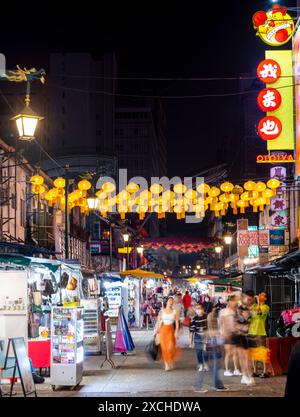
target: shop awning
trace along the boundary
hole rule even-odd
[[[165,277],[161,274],[155,273],[153,272],[140,269],[137,269],[133,270],[129,270],[120,272],[119,274],[124,276],[132,276],[138,278],[155,278],[162,279]]]
[[[13,264],[17,266],[28,267],[30,264],[31,263],[31,259],[29,257],[21,256],[23,255],[5,254],[0,254],[0,263],[11,264]]]

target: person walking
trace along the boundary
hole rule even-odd
[[[241,368],[242,374],[241,384],[252,385],[254,384],[254,380],[252,376],[252,372],[250,368],[250,358],[249,354],[248,333],[251,317],[251,315],[248,303],[248,296],[245,294],[243,294],[242,299],[242,303],[238,306],[237,311],[236,329],[233,337],[233,341],[236,347]]]
[[[264,351],[264,355],[261,355],[266,357],[262,360],[263,366],[263,373],[258,374],[258,359],[257,361],[254,354],[253,360],[253,364],[254,372],[253,376],[258,377],[265,378],[269,377],[267,370],[267,357],[266,339],[267,335],[266,328],[266,320],[268,316],[270,308],[266,303],[267,299],[267,295],[264,291],[254,298],[256,298],[256,303],[253,304],[250,309],[251,315],[251,319],[249,327],[250,345],[254,350]]]
[[[222,309],[226,308],[226,304],[223,298],[221,297],[219,297],[217,302],[215,306],[216,309],[218,314],[219,314],[219,313]]]
[[[174,297],[169,297],[167,301],[166,307],[161,310],[158,318],[156,328],[154,334],[154,338],[158,333],[160,337],[160,344],[162,360],[164,361],[165,371],[169,371],[174,369],[174,362],[178,354],[178,350],[176,344],[176,338],[178,337],[179,327],[179,311],[174,308]]]
[[[224,340],[225,356],[225,367],[224,376],[242,376],[242,375],[238,368],[238,354],[233,336],[235,334],[236,326],[235,328],[236,322],[237,305],[238,301],[237,296],[233,295],[228,298],[228,304],[226,308],[221,310],[219,314],[219,318],[220,332]],[[233,359],[234,369],[233,373],[229,368],[229,365],[231,357]]]
[[[196,351],[197,360],[198,360],[199,371],[203,370],[208,371],[207,360],[205,350],[205,336],[207,329],[207,316],[204,311],[203,305],[197,304],[195,308],[195,315],[191,321],[189,329],[190,329],[190,345],[194,346]]]
[[[189,291],[186,291],[184,296],[183,297],[184,314],[185,319],[187,316],[188,309],[191,307],[192,298],[190,294],[189,295]]]
[[[208,314],[212,311],[213,307],[213,302],[212,304],[211,299],[209,295],[206,295],[204,299],[203,306],[206,314]]]
[[[212,385],[215,390],[220,391],[226,391],[229,389],[224,386],[221,376],[222,362],[222,342],[220,336],[218,325],[218,314],[216,309],[214,308],[211,313],[208,314],[207,319],[207,323],[208,329],[206,333],[206,345],[207,357],[209,361],[211,371]],[[193,387],[194,391],[201,393],[206,393],[208,390],[203,387],[204,372],[202,371],[198,372],[195,383]]]

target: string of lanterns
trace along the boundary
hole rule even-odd
[[[276,179],[271,179],[266,182],[255,182],[251,180],[244,183],[243,187],[229,182],[224,182],[218,187],[202,183],[194,189],[189,189],[182,183],[175,184],[172,190],[164,190],[162,184],[152,184],[148,190],[141,191],[138,184],[132,182],[117,194],[115,184],[111,182],[107,182],[102,185],[101,189],[96,192],[96,197],[88,197],[87,192],[91,189],[92,185],[88,180],[84,179],[77,184],[78,188],[68,194],[68,208],[80,207],[81,213],[88,215],[90,208],[97,209],[105,217],[112,212],[118,212],[123,220],[127,213],[137,212],[141,221],[147,213],[157,213],[158,218],[165,218],[166,213],[175,213],[178,219],[183,219],[187,213],[194,213],[196,218],[204,217],[207,210],[213,211],[216,217],[224,216],[228,210],[232,209],[233,214],[245,213],[246,208],[252,208],[253,212],[263,211],[266,205],[270,205],[270,199],[276,195],[276,191],[280,186],[280,181]],[[30,178],[33,193],[44,197],[48,202],[48,206],[56,206],[63,210],[65,209],[65,190],[66,182],[64,178],[59,177],[54,180],[54,188],[47,190],[45,186],[43,177],[35,175]]]

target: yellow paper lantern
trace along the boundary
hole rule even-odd
[[[229,200],[229,196],[225,193],[226,194],[221,194],[219,197],[219,201],[225,203],[227,203]]]
[[[258,183],[257,181],[256,187],[258,188],[256,188],[259,193],[264,192],[262,191],[266,190],[266,184],[263,182],[259,181]]]
[[[59,177],[55,179],[54,182],[54,186],[59,189],[61,189],[65,188],[66,182],[64,178],[60,177]]]
[[[184,184],[180,183],[176,184],[174,186],[174,192],[177,194],[181,194],[185,193],[187,188],[186,187]]]
[[[30,182],[32,185],[36,185],[38,186],[43,184],[44,182],[44,178],[41,176],[39,175],[35,175],[30,178]]]
[[[243,215],[245,213],[245,209],[248,205],[248,202],[243,200],[239,200],[238,202],[237,200],[237,205],[240,209],[240,211]]]
[[[240,197],[242,199],[240,200],[246,201],[250,200],[249,192],[246,192],[242,193]]]
[[[210,187],[209,185],[205,183],[203,183],[199,184],[196,188],[197,192],[201,194],[206,194],[210,191]]]
[[[162,192],[163,190],[163,188],[161,184],[152,184],[150,187],[150,189],[151,193],[156,194],[158,194]]]
[[[134,193],[138,191],[140,187],[139,186],[138,184],[132,182],[130,183],[126,186],[126,190],[130,193]]]
[[[220,195],[220,189],[216,187],[212,187],[208,193],[211,197],[216,197]]]
[[[267,183],[268,188],[273,189],[271,190],[278,188],[280,185],[280,181],[274,178],[272,179],[270,179]]]
[[[244,189],[247,191],[252,191],[256,190],[256,183],[253,181],[247,181],[244,185]]]
[[[266,201],[266,204],[270,205],[270,198],[274,196],[275,194],[276,196],[276,191],[274,190],[272,190],[268,188],[266,190],[262,192],[262,196],[265,197]]]
[[[114,191],[116,188],[115,184],[111,182],[106,182],[108,183],[104,183],[102,186],[102,190],[103,190],[109,193]]]
[[[232,191],[232,193],[237,195],[241,195],[244,191],[242,187],[238,185],[234,186],[234,187]]]
[[[232,183],[228,182],[223,182],[225,183],[221,184],[220,188],[223,192],[228,193],[229,193],[233,190],[234,186]]]
[[[78,183],[78,188],[83,191],[88,191],[92,186],[92,185],[89,180],[84,179],[82,180]]]
[[[250,203],[253,207],[253,212],[257,212],[258,211],[258,207],[259,205],[257,201],[257,199],[254,199],[250,201]]]
[[[103,189],[99,190],[96,192],[96,195],[99,199],[104,200],[106,197],[107,199],[107,192],[102,190]]]

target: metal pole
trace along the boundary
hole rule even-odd
[[[68,192],[69,184],[68,171],[68,167],[66,164],[65,171],[66,176],[65,181],[65,258],[68,259],[69,257],[69,220],[68,201]]]
[[[38,201],[37,218],[37,236],[38,246],[40,246],[40,195],[38,193]]]
[[[229,279],[231,279],[231,243],[230,241],[229,248]]]
[[[128,271],[129,268],[129,239],[127,242],[127,266],[126,267]]]
[[[111,223],[110,225],[110,240],[109,244],[110,256],[110,264],[109,262],[110,267],[110,271],[112,271],[112,231],[113,229]]]

